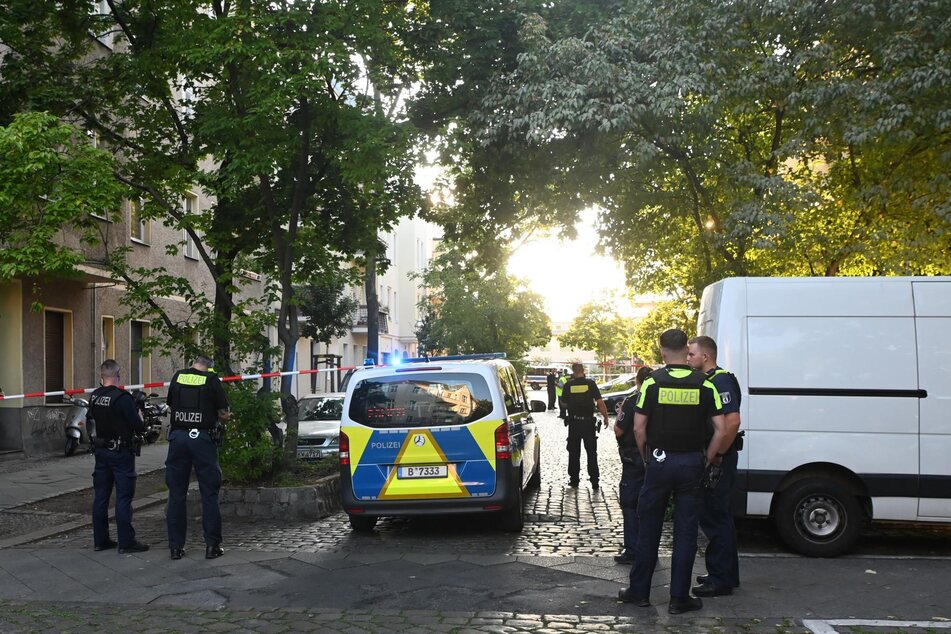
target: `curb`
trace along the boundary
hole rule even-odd
[[[91,526],[92,522],[91,516],[68,522],[10,538],[0,540],[0,549],[10,548],[37,541],[86,527]],[[142,498],[133,500],[132,505],[133,512],[167,502],[167,492],[161,492]],[[114,521],[114,508],[109,509],[109,518]]]

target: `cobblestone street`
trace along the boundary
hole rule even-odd
[[[495,530],[493,516],[420,518],[383,518],[372,535],[352,534],[345,514],[341,512],[319,521],[297,522],[230,519],[225,523],[225,544],[233,548],[278,552],[362,551],[367,549],[448,550],[465,553],[489,552],[508,555],[548,555],[557,556],[617,554],[620,547],[621,514],[617,499],[620,463],[612,430],[602,430],[599,436],[599,463],[601,470],[601,490],[593,490],[585,479],[577,489],[568,487],[566,442],[567,432],[561,420],[551,412],[536,415],[541,426],[542,448],[542,484],[539,490],[528,493],[525,502],[526,526],[520,534],[510,534]],[[136,513],[135,524],[139,539],[159,547],[166,541],[163,507],[159,506]],[[42,546],[70,546],[91,547],[91,532],[84,528],[43,540]],[[187,547],[197,549],[203,548],[199,518],[191,517]],[[582,473],[585,466],[582,454]]]
[[[521,533],[500,532],[492,515],[382,520],[372,534],[353,534],[342,511],[318,521],[225,519],[225,557],[206,562],[199,516],[190,516],[186,558],[176,562],[168,560],[162,492],[137,501],[149,505],[134,514],[138,539],[152,545],[151,551],[135,555],[93,551],[90,527],[66,512],[62,519],[75,523],[71,530],[0,550],[0,631],[5,632],[195,632],[218,631],[281,632],[735,632],[936,632],[945,630],[951,611],[946,595],[947,558],[939,554],[919,557],[810,559],[788,555],[775,546],[742,555],[743,587],[734,596],[706,600],[703,612],[677,617],[667,615],[670,541],[666,532],[648,609],[617,603],[616,591],[627,583],[628,568],[612,561],[620,546],[621,519],[616,495],[620,466],[612,431],[601,431],[598,446],[603,488],[595,492],[585,480],[578,489],[567,487],[565,427],[552,413],[537,415],[543,440],[541,488],[525,497],[526,525]],[[882,619],[917,619],[899,627],[866,620],[854,627],[823,621],[806,628],[807,619],[833,619],[846,615]],[[702,539],[695,572],[703,572]],[[35,519],[20,517],[20,531]],[[60,519],[46,515],[40,525]],[[942,541],[937,534],[925,545]]]

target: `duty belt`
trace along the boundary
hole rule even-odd
[[[572,420],[588,421],[594,419],[594,413],[590,414],[578,415],[572,414],[568,414],[568,418]]]
[[[91,441],[94,447],[100,449],[106,449],[112,451],[117,451],[131,447],[134,445],[131,441],[120,439],[109,439],[95,438]]]

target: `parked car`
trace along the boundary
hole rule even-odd
[[[616,414],[618,408],[625,398],[632,395],[636,392],[636,387],[632,384],[621,391],[606,393],[602,393],[602,397],[609,413],[610,414]]]
[[[299,399],[299,424],[297,454],[298,459],[319,459],[337,453],[344,396],[344,393],[330,393],[328,394],[316,394],[304,396]]]

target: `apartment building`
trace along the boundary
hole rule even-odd
[[[171,353],[148,352],[142,344],[150,335],[150,324],[131,317],[120,301],[126,291],[125,283],[114,278],[104,264],[107,252],[120,247],[132,247],[127,259],[133,267],[160,268],[189,280],[193,288],[213,298],[213,282],[204,263],[200,261],[193,241],[184,232],[140,217],[138,201],[126,201],[119,210],[97,219],[104,241],[96,246],[82,245],[74,236],[66,235],[63,240],[86,255],[78,278],[56,280],[24,278],[0,284],[0,387],[6,395],[98,386],[98,366],[104,359],[114,358],[121,364],[123,384],[165,380],[186,361]],[[68,406],[58,397],[0,400],[0,452],[43,453],[59,449],[63,443],[63,424]],[[175,322],[188,323],[190,311],[183,297],[153,298]],[[187,194],[180,204],[187,213],[197,213],[212,201],[197,191]],[[245,292],[260,293],[260,281],[251,281]],[[171,256],[165,247],[177,244],[179,253]]]
[[[418,343],[415,334],[421,316],[417,305],[426,292],[422,282],[413,276],[428,267],[441,236],[440,228],[418,218],[403,218],[391,232],[379,235],[379,239],[386,247],[386,257],[391,263],[386,272],[377,276],[377,292],[379,300],[379,346],[381,363],[390,363],[395,359],[416,356]],[[351,332],[327,345],[302,338],[297,347],[298,370],[326,367],[326,355],[333,355],[343,367],[362,365],[367,355],[367,307],[365,288],[361,286],[349,289],[349,294],[359,303]],[[294,383],[294,392],[297,396],[334,390],[335,382],[327,372],[314,376],[305,376]]]

